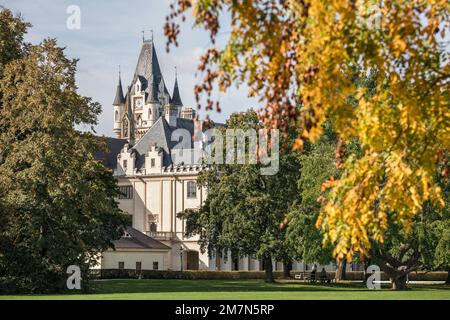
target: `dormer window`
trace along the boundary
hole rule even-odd
[[[136,86],[136,93],[140,93],[141,89],[141,87],[139,83],[137,83]]]
[[[155,160],[153,157],[151,160],[151,168],[154,168],[155,166]]]

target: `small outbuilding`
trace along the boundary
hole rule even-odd
[[[131,227],[127,227],[124,235],[118,240],[113,242],[115,249],[116,250],[110,249],[102,253],[101,260],[101,269],[107,269],[146,270],[168,270],[170,267],[170,247],[160,242]]]

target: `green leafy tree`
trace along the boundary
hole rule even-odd
[[[51,292],[64,289],[67,277],[66,270],[69,265],[77,265],[81,268],[83,279],[88,280],[88,270],[96,261],[98,254],[111,246],[111,241],[122,236],[122,227],[128,223],[128,217],[118,208],[115,198],[118,194],[116,183],[111,171],[94,158],[94,154],[105,146],[105,142],[91,134],[75,130],[75,125],[95,125],[101,106],[78,94],[75,81],[76,61],[66,58],[63,49],[58,47],[55,40],[49,39],[38,45],[31,46],[21,43],[28,24],[4,9],[0,13],[1,45],[15,51],[0,51],[1,72],[0,87],[0,291]]]
[[[289,215],[289,222],[287,228],[287,236],[289,248],[291,248],[296,259],[306,262],[317,262],[321,264],[327,264],[334,260],[332,256],[332,250],[330,246],[323,247],[322,243],[323,237],[320,230],[315,227],[316,222],[321,208],[321,204],[318,200],[323,194],[321,189],[322,183],[331,177],[336,177],[338,173],[335,164],[334,150],[336,146],[336,137],[332,132],[329,125],[327,132],[316,145],[306,144],[304,152],[300,155],[301,168],[301,172],[298,183],[299,195],[296,202],[291,208]]]
[[[447,206],[441,209],[436,208],[429,203],[425,203],[422,212],[415,217],[413,223],[411,232],[407,233],[396,225],[392,224],[387,235],[385,244],[374,244],[374,249],[370,251],[372,259],[375,263],[379,264],[382,270],[388,275],[391,280],[393,289],[401,290],[406,288],[406,278],[409,273],[416,270],[450,270],[450,238],[449,234],[450,226],[450,212]],[[445,177],[436,177],[437,182],[441,187],[443,191],[443,198],[447,204],[450,199],[450,189]],[[449,276],[447,276],[447,284],[449,281]]]
[[[371,261],[380,266],[381,270],[385,272],[391,281],[393,290],[402,290],[406,289],[407,276],[410,272],[421,270],[438,270],[443,267],[448,270],[449,252],[448,226],[450,225],[450,219],[434,209],[432,213],[428,212],[428,208],[426,208],[414,218],[411,231],[407,233],[392,222],[383,244],[375,243],[370,253]]]
[[[280,152],[280,170],[276,175],[270,176],[260,175],[260,165],[247,164],[243,165],[231,165],[213,164],[199,175],[198,183],[208,189],[208,196],[204,204],[198,211],[188,210],[180,215],[187,220],[187,235],[199,234],[202,250],[207,250],[211,254],[220,254],[229,250],[235,255],[240,256],[246,255],[255,256],[263,260],[266,277],[266,281],[273,282],[272,259],[282,259],[288,267],[292,260],[284,246],[285,234],[283,223],[293,199],[297,193],[297,183],[299,171],[299,163],[297,155],[291,152]],[[227,128],[232,129],[257,129],[261,127],[255,112],[251,111],[245,113],[233,114],[227,122]]]

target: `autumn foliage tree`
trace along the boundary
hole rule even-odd
[[[441,191],[434,178],[445,161],[445,152],[450,146],[450,112],[448,95],[450,72],[447,31],[450,23],[450,2],[443,0],[390,0],[386,1],[318,0],[231,1],[227,0],[175,0],[165,28],[169,45],[177,42],[180,29],[179,24],[190,11],[195,20],[195,26],[209,30],[212,43],[203,56],[199,68],[204,76],[195,91],[200,105],[205,98],[207,110],[214,107],[212,95],[214,86],[225,92],[233,83],[246,83],[250,89],[249,95],[258,97],[262,105],[260,117],[268,127],[278,128],[285,132],[295,127],[298,135],[294,148],[302,150],[305,140],[316,142],[323,133],[323,124],[328,119],[341,140],[337,154],[342,160],[343,173],[339,179],[331,179],[323,185],[329,190],[316,225],[325,232],[325,242],[335,244],[334,255],[339,259],[351,259],[357,253],[368,254],[373,240],[382,244],[390,220],[409,232],[414,217],[427,201],[438,206],[444,206]],[[356,68],[362,77],[372,71],[376,73],[374,92],[368,96],[366,88],[355,85],[351,78]],[[345,156],[344,146],[353,139],[357,139],[362,149],[362,157]],[[226,45],[221,47],[215,43],[220,30],[231,32]],[[230,16],[230,25],[221,25],[223,15]],[[443,166],[441,175],[448,176],[448,168]]]

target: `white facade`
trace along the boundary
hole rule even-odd
[[[102,269],[118,269],[122,262],[123,264],[123,269],[134,270],[138,269],[145,270],[168,270],[170,266],[170,255],[167,251],[161,250],[151,250],[125,249],[121,249],[116,251],[110,250],[106,252],[102,253],[101,266]]]
[[[206,196],[205,189],[199,188],[195,195],[187,194],[188,184],[196,183],[196,178],[199,168],[195,172],[179,173],[175,172],[157,173],[143,176],[125,177],[119,177],[119,187],[126,188],[132,188],[132,194],[126,199],[118,199],[119,207],[132,216],[132,227],[161,242],[172,248],[168,261],[169,265],[167,269],[180,270],[181,260],[180,252],[182,253],[184,269],[199,269],[204,270],[209,269],[209,260],[207,255],[200,252],[197,237],[191,238],[184,238],[185,222],[177,217],[178,213],[190,208],[198,208]],[[195,255],[197,262],[191,261]]]

